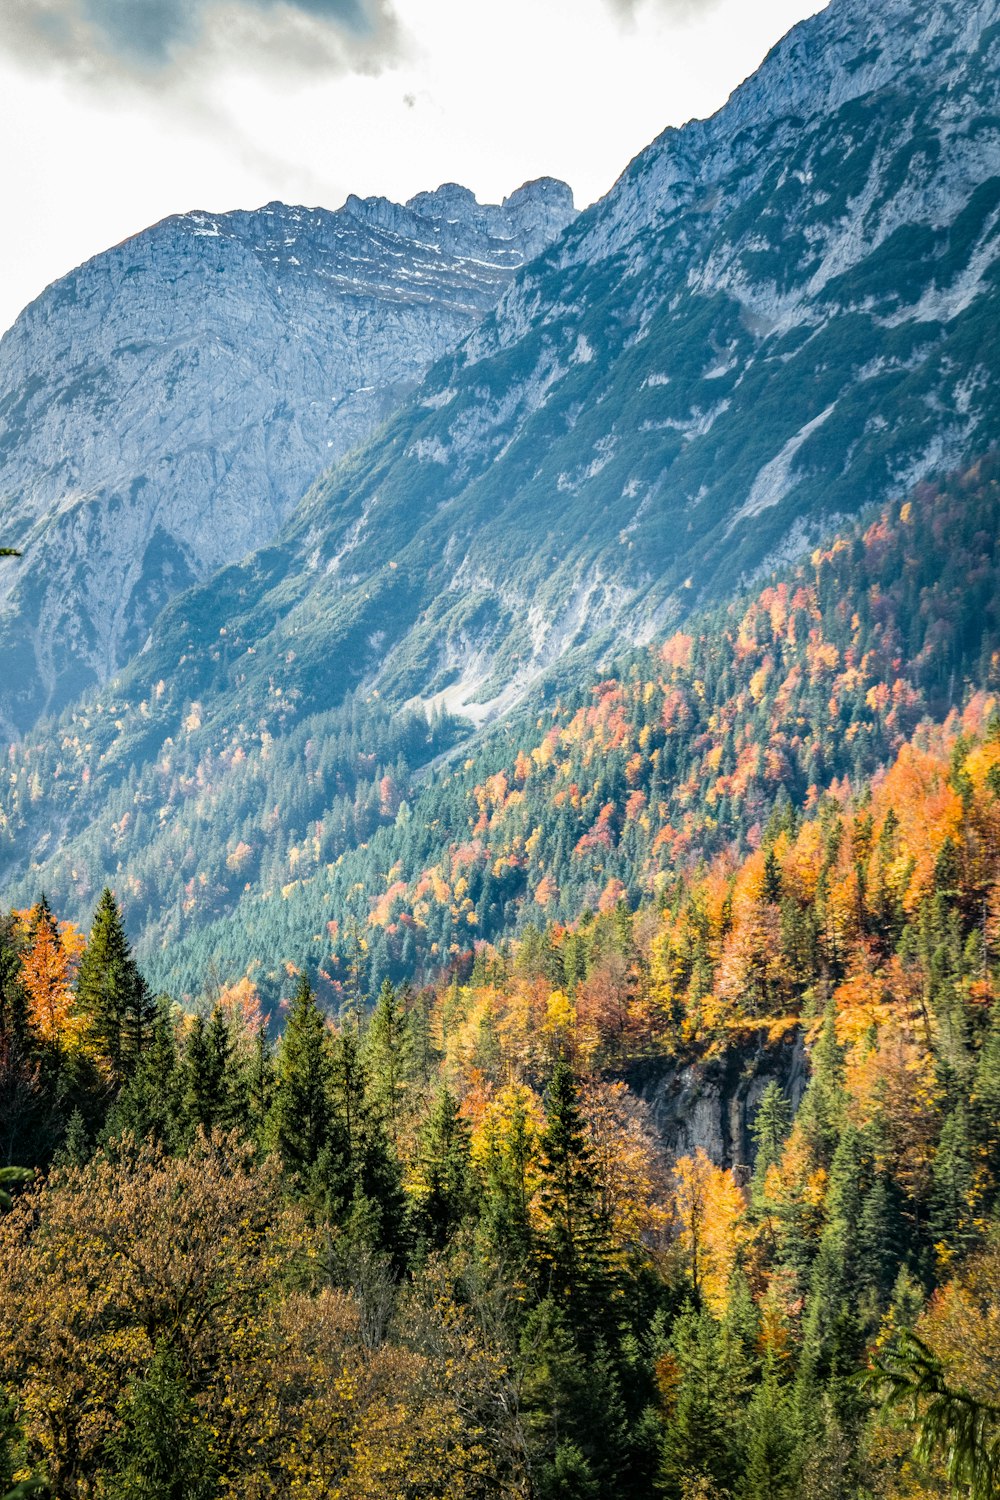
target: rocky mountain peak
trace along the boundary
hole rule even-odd
[[[12,731],[77,694],[89,682],[103,682],[140,646],[157,611],[177,590],[269,541],[315,476],[363,441],[413,387],[433,361],[456,345],[499,299],[511,277],[574,217],[569,190],[512,194],[509,205],[480,205],[469,190],[450,184],[403,204],[352,195],[338,212],[272,202],[258,209],[220,214],[197,210],[167,218],[72,271],[37,298],[0,342],[0,482],[6,534],[25,549],[23,563],[0,579],[0,647],[12,655],[0,717]]]

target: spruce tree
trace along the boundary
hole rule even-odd
[[[183,1111],[181,1095],[183,1080],[179,1064],[170,1002],[162,997],[156,1004],[149,1044],[144,1051],[135,1072],[121,1091],[109,1110],[103,1134],[105,1141],[129,1134],[140,1140],[151,1138],[169,1149],[178,1145]]]
[[[729,1373],[719,1326],[708,1310],[688,1303],[677,1318],[672,1334],[673,1358],[678,1378],[672,1412],[663,1439],[658,1489],[669,1500],[681,1500],[692,1480],[702,1478],[723,1489],[731,1490],[744,1465],[740,1428],[733,1424],[728,1396]]]
[[[106,886],[96,909],[88,942],[81,957],[76,986],[78,1005],[86,1020],[93,1048],[104,1066],[116,1092],[133,1075],[150,1038],[156,1005],[133,959],[115,898]]]
[[[965,1107],[960,1104],[945,1120],[932,1168],[932,1182],[930,1223],[932,1239],[939,1258],[946,1263],[955,1255],[965,1253],[975,1244],[977,1237],[973,1207],[974,1172],[968,1117]]]
[[[207,1135],[217,1129],[227,1130],[235,1125],[239,1116],[240,1099],[233,1044],[226,1018],[217,1005],[207,1024],[201,1016],[195,1016],[186,1044],[182,1069],[182,1111],[189,1139],[200,1129]]]
[[[390,981],[386,980],[383,985],[366,1033],[364,1054],[371,1083],[372,1100],[384,1120],[386,1130],[393,1144],[397,1144],[400,1121],[403,1112],[411,1047],[406,1014]]]
[[[750,1129],[755,1145],[755,1156],[752,1183],[752,1196],[755,1207],[760,1207],[764,1201],[764,1186],[768,1169],[780,1161],[783,1147],[791,1124],[791,1104],[778,1083],[774,1079],[766,1086]]]
[[[270,1119],[270,1131],[277,1151],[287,1171],[308,1182],[321,1155],[329,1147],[332,1124],[332,1063],[330,1034],[307,977],[303,974],[291,1006],[276,1060],[276,1077]]]
[[[158,1346],[146,1375],[125,1395],[121,1404],[121,1426],[109,1443],[114,1470],[111,1480],[111,1492],[120,1500],[210,1500],[217,1492],[212,1463],[210,1437],[186,1385],[180,1360],[167,1346]]]
[[[468,1128],[459,1113],[457,1102],[446,1086],[438,1090],[429,1116],[421,1132],[419,1151],[423,1183],[419,1198],[419,1231],[432,1247],[442,1249],[472,1206],[472,1185]]]
[[[537,1240],[544,1285],[560,1307],[564,1307],[574,1324],[596,1335],[595,1314],[605,1309],[612,1282],[607,1229],[601,1210],[591,1152],[585,1137],[576,1081],[568,1064],[561,1060],[555,1066],[546,1099],[546,1126],[541,1139],[540,1169],[542,1180],[539,1198],[543,1223]]]
[[[525,1266],[532,1244],[532,1233],[528,1209],[527,1173],[532,1153],[528,1129],[528,1117],[522,1099],[518,1097],[502,1132],[496,1129],[489,1140],[483,1168],[484,1186],[482,1225],[486,1239],[496,1253],[519,1269]]]
[[[818,1163],[826,1167],[831,1163],[837,1144],[846,1109],[844,1086],[844,1048],[837,1042],[834,1005],[831,1000],[826,1007],[823,1027],[810,1059],[811,1077],[800,1106],[798,1118],[806,1139]]]
[[[740,1500],[788,1500],[796,1493],[797,1436],[793,1405],[787,1389],[781,1381],[778,1361],[770,1350],[765,1357],[762,1374],[750,1400],[746,1418],[746,1460],[737,1494]]]
[[[812,1273],[803,1332],[803,1347],[800,1374],[805,1379],[817,1373],[828,1380],[849,1375],[859,1352],[862,1334],[857,1297],[857,1232],[861,1211],[862,1151],[857,1129],[848,1125],[839,1143],[832,1162],[826,1198],[826,1219]]]

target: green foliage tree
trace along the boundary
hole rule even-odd
[[[117,903],[110,889],[105,886],[95,912],[89,938],[81,958],[76,982],[77,1002],[89,1029],[91,1044],[108,1073],[112,1086],[116,1092],[133,1076],[151,1036],[156,1009],[154,1000],[132,956]]]
[[[271,1136],[286,1171],[297,1176],[304,1185],[309,1183],[320,1156],[330,1145],[333,1116],[331,1099],[333,1064],[330,1032],[307,977],[303,972],[290,1008],[285,1029],[277,1055],[274,1093],[269,1126]]]
[[[921,1463],[941,1459],[954,1493],[966,1494],[969,1500],[994,1500],[1000,1485],[1000,1407],[968,1391],[952,1387],[940,1358],[913,1332],[905,1329],[873,1368],[868,1384],[878,1393],[887,1414],[902,1413],[918,1434],[913,1453]]]
[[[576,1080],[568,1064],[561,1060],[555,1065],[546,1098],[546,1126],[541,1138],[539,1166],[542,1178],[539,1196],[542,1223],[535,1243],[544,1286],[577,1328],[598,1334],[612,1286],[608,1234],[598,1195],[591,1150],[586,1139]]]
[[[422,1179],[417,1200],[418,1231],[432,1248],[442,1248],[469,1211],[472,1200],[472,1184],[468,1129],[459,1112],[456,1097],[445,1087],[441,1087],[436,1094],[429,1116],[421,1132],[419,1151]]]
[[[180,1360],[167,1344],[159,1344],[144,1377],[124,1396],[120,1410],[122,1424],[111,1445],[109,1491],[122,1500],[210,1500],[217,1492],[211,1452],[211,1438],[188,1389]]]

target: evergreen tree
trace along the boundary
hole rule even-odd
[[[546,1100],[546,1125],[541,1140],[540,1168],[542,1183],[539,1195],[542,1223],[537,1243],[544,1284],[558,1304],[565,1307],[575,1326],[597,1332],[593,1319],[610,1294],[611,1284],[607,1229],[601,1211],[591,1153],[585,1138],[576,1082],[568,1065],[562,1060],[555,1065]]]
[[[824,1379],[835,1379],[848,1375],[854,1367],[861,1343],[856,1270],[857,1230],[861,1212],[862,1151],[858,1132],[851,1126],[846,1128],[834,1155],[826,1199],[826,1219],[812,1273],[804,1328],[800,1375],[803,1381],[811,1380],[817,1373]]]
[[[206,1024],[201,1016],[195,1017],[187,1040],[182,1067],[182,1111],[189,1139],[200,1129],[208,1134],[217,1129],[231,1129],[240,1116],[240,1091],[229,1024],[218,1005]]]
[[[880,1315],[888,1305],[899,1273],[904,1254],[905,1238],[899,1190],[889,1176],[881,1172],[863,1197],[857,1230],[856,1272],[859,1290],[867,1299],[867,1320],[872,1328],[877,1327]]]
[[[798,1118],[810,1147],[821,1166],[829,1166],[836,1148],[845,1112],[844,1075],[844,1048],[837,1042],[834,1005],[831,1000],[826,1007],[823,1027],[811,1057],[811,1076],[801,1104]]]
[[[658,1488],[670,1500],[681,1500],[691,1480],[703,1477],[721,1489],[731,1489],[743,1467],[742,1435],[731,1419],[731,1405],[728,1399],[728,1371],[719,1326],[706,1308],[698,1309],[689,1303],[677,1318],[671,1339],[677,1382],[673,1406],[664,1434]]]
[[[419,1230],[433,1248],[442,1248],[461,1223],[472,1204],[472,1187],[468,1128],[459,1113],[456,1099],[446,1087],[438,1090],[429,1116],[421,1132],[419,1148],[422,1180],[418,1216]]]
[[[329,1148],[332,1126],[332,1062],[330,1034],[307,977],[303,974],[291,1006],[277,1056],[274,1095],[270,1117],[270,1131],[276,1148],[287,1171],[298,1175],[303,1183],[308,1182],[322,1153]]]
[[[759,1208],[764,1202],[766,1174],[769,1168],[780,1161],[783,1146],[791,1124],[791,1105],[778,1083],[772,1079],[766,1087],[750,1129],[755,1143],[755,1156],[752,1183],[752,1194],[754,1205]]]
[[[132,957],[117,904],[110,889],[105,887],[95,912],[89,939],[81,957],[76,987],[79,1008],[86,1019],[93,1047],[104,1066],[116,1091],[133,1075],[150,1038],[155,1012],[155,1003]]]
[[[21,963],[15,939],[13,921],[10,917],[0,919],[0,1038],[12,1050],[22,1055],[29,1049],[29,1034],[27,1014],[27,1000],[21,978]]]
[[[246,1065],[245,1089],[248,1115],[248,1134],[260,1147],[264,1143],[274,1090],[274,1068],[266,1021],[253,1038],[250,1055]]]
[[[110,1444],[114,1471],[111,1479],[112,1491],[119,1500],[209,1500],[218,1493],[212,1466],[210,1437],[186,1385],[179,1359],[165,1346],[158,1346],[145,1377],[124,1397],[121,1408],[122,1426]]]
[[[526,1264],[532,1245],[532,1233],[528,1209],[527,1173],[532,1153],[527,1114],[522,1100],[518,1097],[502,1131],[495,1130],[489,1140],[483,1169],[484,1189],[482,1224],[485,1237],[494,1250],[519,1269]]]
[[[368,1027],[365,1039],[365,1060],[372,1083],[371,1090],[373,1102],[384,1120],[386,1130],[394,1146],[398,1143],[398,1131],[404,1107],[411,1047],[406,1014],[390,981],[386,980],[382,987]]]
[[[110,1140],[129,1133],[139,1140],[151,1138],[169,1148],[177,1144],[182,1111],[181,1092],[183,1081],[178,1062],[173,1019],[169,1001],[162,997],[156,1004],[149,1044],[144,1051],[137,1068],[110,1108],[103,1133],[104,1139]]]
[[[752,1394],[746,1416],[746,1461],[738,1491],[739,1500],[786,1500],[796,1493],[796,1479],[798,1440],[793,1407],[787,1388],[782,1384],[777,1360],[769,1350],[765,1359],[761,1377]]]
[[[83,1115],[79,1108],[75,1108],[69,1118],[63,1143],[55,1155],[53,1164],[60,1166],[81,1167],[91,1158],[91,1144],[90,1135]]]
[[[964,1105],[960,1104],[945,1121],[933,1163],[930,1221],[932,1238],[939,1257],[945,1261],[972,1248],[978,1238],[974,1220],[974,1177],[968,1116]]]

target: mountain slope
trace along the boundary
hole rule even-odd
[[[1000,232],[1000,3],[893,0],[875,13],[859,0],[840,0],[796,29],[716,117],[664,135],[631,165],[613,191],[514,281],[496,309],[456,354],[440,362],[376,442],[311,491],[276,545],[174,604],[124,686],[131,699],[183,669],[189,696],[208,699],[220,724],[272,709],[274,685],[303,710],[322,706],[363,681],[397,697],[436,697],[479,718],[504,706],[568,647],[611,632],[642,640],[699,597],[719,596],[768,560],[793,554],[820,526],[989,446],[1000,419],[997,277]],[[220,673],[200,649],[226,629],[228,666]]]
[[[92,716],[77,715],[57,736],[13,751],[0,804],[7,859],[33,844],[36,864],[9,897],[25,905],[43,888],[61,909],[84,921],[106,879],[122,898],[151,976],[175,993],[198,993],[210,973],[232,980],[253,961],[255,976],[270,995],[290,962],[310,964],[335,981],[351,958],[355,932],[366,934],[370,980],[433,974],[442,962],[460,959],[478,938],[497,942],[529,922],[569,921],[584,911],[650,898],[687,865],[757,843],[775,808],[815,805],[824,792],[856,784],[888,762],[922,720],[939,721],[978,689],[1000,689],[1000,466],[995,458],[941,487],[927,487],[780,572],[764,589],[693,617],[663,644],[633,653],[601,682],[574,672],[443,762],[457,727],[443,722],[430,731],[422,714],[391,716],[377,699],[356,696],[273,737],[244,729],[218,744],[193,712],[140,774],[97,755],[95,742],[121,707],[109,696]],[[159,703],[145,703],[143,719],[156,737]],[[143,747],[122,735],[115,750]]]
[[[479,205],[469,191],[450,184],[405,205],[353,197],[336,213],[272,204],[260,210],[212,216],[198,212],[171,218],[87,263],[58,282],[26,310],[0,344],[0,491],[5,535],[25,547],[24,566],[0,579],[0,646],[8,663],[0,706],[10,725],[25,727],[44,709],[57,709],[92,681],[103,682],[140,647],[157,612],[172,593],[265,542],[275,533],[314,476],[369,435],[438,356],[455,345],[496,301],[515,270],[539,251],[574,216],[569,188],[548,178],[521,188],[501,205]]]
[[[998,432],[997,220],[1000,215],[1000,0],[958,6],[892,0],[873,17],[860,0],[840,0],[794,32],[716,118],[665,134],[627,170],[615,189],[514,280],[495,310],[455,354],[445,357],[376,438],[313,488],[276,541],[168,605],[143,651],[114,682],[19,750],[10,794],[6,876],[50,886],[83,911],[106,874],[132,873],[133,921],[149,949],[185,930],[194,935],[179,964],[236,955],[253,900],[273,901],[305,874],[344,862],[286,910],[261,918],[278,948],[317,942],[351,897],[350,826],[364,845],[374,821],[346,812],[354,777],[325,779],[307,757],[368,699],[466,709],[477,719],[511,706],[545,669],[652,638],[697,603],[709,603],[840,518],[971,451],[987,451]],[[381,796],[389,759],[369,742],[364,795],[389,822],[433,748],[425,743]],[[283,801],[277,760],[295,785],[298,756],[309,791]],[[425,850],[412,826],[402,833],[409,859]],[[376,877],[394,884],[391,838]],[[200,942],[197,929],[222,917],[229,925]]]

